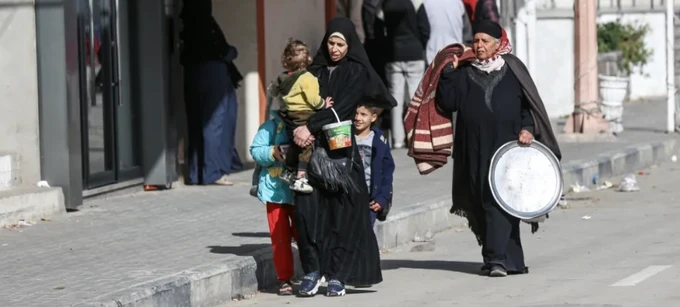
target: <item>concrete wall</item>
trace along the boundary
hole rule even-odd
[[[40,180],[40,165],[38,111],[38,93],[35,16],[33,1],[26,0],[18,1],[2,1],[0,3],[0,72],[0,126],[0,152],[15,154],[19,169],[18,173],[24,185],[32,185]]]
[[[573,16],[564,18],[537,18],[536,37],[540,38],[537,43],[536,62],[534,79],[550,117],[557,117],[570,114],[573,110],[574,105],[574,37]]]
[[[573,0],[538,0],[537,5],[537,16],[536,37],[540,38],[537,44],[536,82],[550,116],[555,117],[567,115],[572,112],[574,101],[574,27]],[[650,10],[651,5],[650,0],[637,2],[635,7],[629,7],[622,1],[621,12],[615,7],[602,7],[598,13],[598,23],[615,20],[620,17],[623,22],[638,22],[650,24],[651,31],[645,39],[647,46],[654,49],[654,53],[648,64],[642,70],[636,69],[631,76],[630,91],[630,99],[639,99],[647,97],[666,96],[666,70],[665,63],[666,59],[665,40],[665,12],[657,8],[664,7],[655,3],[657,10]],[[609,4],[609,1],[601,1],[602,5]]]

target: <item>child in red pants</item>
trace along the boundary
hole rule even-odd
[[[250,147],[250,152],[254,159],[260,165],[259,177],[256,188],[256,195],[262,202],[266,204],[267,216],[272,244],[274,265],[277,273],[277,277],[280,282],[279,295],[293,295],[293,290],[291,280],[294,274],[294,259],[291,245],[292,241],[297,235],[294,225],[294,209],[292,205],[292,193],[290,189],[290,185],[280,178],[285,166],[285,147],[288,140],[284,125],[276,111],[270,111],[272,118],[261,125]]]

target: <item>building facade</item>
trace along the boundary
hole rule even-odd
[[[131,187],[153,186],[170,187],[184,176],[181,165],[185,131],[182,67],[179,63],[181,0],[0,0],[0,92],[0,193],[31,193],[39,180],[61,189],[63,207],[76,210],[87,197]],[[245,78],[238,91],[239,105],[237,148],[242,158],[250,160],[247,148],[263,118],[263,87],[278,74],[280,54],[289,36],[300,38],[316,49],[322,38],[327,20],[333,16],[335,0],[213,0],[213,15],[221,26],[230,44],[238,48],[239,56],[235,62]]]

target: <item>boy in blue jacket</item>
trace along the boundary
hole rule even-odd
[[[357,107],[355,118],[355,137],[364,166],[366,182],[371,196],[371,200],[369,205],[372,227],[377,219],[384,222],[391,207],[392,197],[393,192],[392,188],[395,166],[390,147],[382,132],[377,128],[371,126],[378,118],[378,109],[366,104],[362,104]]]
[[[261,125],[250,147],[250,152],[254,159],[261,167],[256,184],[254,193],[261,202],[266,205],[267,216],[271,237],[274,266],[277,273],[277,277],[280,282],[279,295],[293,295],[293,290],[291,280],[294,274],[294,262],[291,244],[296,235],[294,220],[294,209],[292,203],[292,194],[289,184],[280,177],[285,167],[285,147],[288,142],[285,125],[279,116],[277,111],[273,110],[269,112],[272,118]]]

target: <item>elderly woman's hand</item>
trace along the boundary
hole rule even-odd
[[[519,137],[519,143],[523,145],[530,145],[533,140],[533,136],[532,133],[527,130],[522,129],[520,132]]]
[[[304,147],[311,144],[312,141],[313,143],[313,137],[310,132],[306,125],[304,125],[295,129],[293,133],[294,138],[294,142],[300,147]]]
[[[452,58],[453,60],[452,65],[454,69],[457,69],[459,64],[459,60],[457,56],[454,54],[453,53]]]

